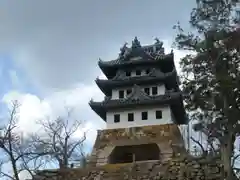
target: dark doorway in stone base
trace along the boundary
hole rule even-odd
[[[109,164],[126,163],[131,163],[135,158],[135,161],[140,161],[155,160],[159,160],[160,151],[158,146],[154,143],[149,144],[134,145],[128,146],[116,146],[111,153],[108,159],[109,163]]]

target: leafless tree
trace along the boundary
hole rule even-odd
[[[8,179],[16,180],[20,180],[20,173],[24,171],[28,171],[32,176],[36,170],[40,168],[42,164],[39,158],[42,155],[32,151],[33,147],[22,135],[18,128],[18,115],[19,103],[15,100],[9,110],[8,117],[1,123],[5,123],[1,126],[0,143],[0,167],[1,165],[0,172],[0,177],[4,177]]]
[[[80,161],[80,158],[84,158],[83,148],[86,137],[86,131],[84,131],[84,127],[85,123],[83,121],[79,121],[72,118],[72,110],[67,110],[67,116],[61,116],[57,118],[52,120],[49,118],[39,121],[42,131],[41,135],[37,134],[33,135],[33,143],[35,147],[36,151],[47,153],[46,158],[51,161],[58,165],[59,169],[68,168],[71,164],[71,162],[76,162],[76,160]]]

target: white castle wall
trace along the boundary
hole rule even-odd
[[[107,129],[121,128],[125,128],[139,126],[153,125],[166,124],[172,124],[173,122],[173,118],[171,110],[169,106],[165,106],[167,107],[157,107],[141,108],[143,109],[138,108],[125,110],[121,110],[117,111],[107,112],[107,121],[106,119],[107,125]],[[156,119],[155,113],[157,110],[161,110],[162,112],[162,119]],[[134,113],[134,121],[132,122],[128,122],[128,113]],[[116,123],[114,121],[114,114],[120,114],[120,122]],[[148,119],[146,120],[142,120],[142,116],[141,113],[147,111],[148,113]]]
[[[141,85],[143,91],[145,89],[143,88],[149,87],[150,89],[150,95],[152,94],[152,90],[151,87],[155,87],[157,86],[157,95],[161,95],[166,93],[165,92],[166,90],[164,85],[160,84],[156,84],[156,85],[142,86]],[[119,99],[119,90],[124,90],[124,97],[128,96],[127,95],[127,89],[132,89],[132,87],[125,87],[123,88],[113,89],[112,92],[112,99]]]

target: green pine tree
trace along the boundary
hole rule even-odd
[[[240,109],[240,32],[238,26],[239,22],[238,19],[237,0],[196,0],[196,7],[192,10],[190,18],[191,32],[184,32],[181,28],[179,24],[175,27],[178,31],[175,41],[175,43],[179,49],[193,51],[182,59],[180,63],[182,71],[182,87],[185,98],[186,108],[189,113],[189,118],[200,121],[194,128],[203,132],[207,135],[209,143],[213,141],[218,143],[220,147],[221,156],[224,167],[225,180],[233,180],[233,167],[231,163],[234,149],[233,145],[235,140],[236,135],[239,131]]]

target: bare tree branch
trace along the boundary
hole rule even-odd
[[[39,121],[40,127],[41,125],[43,130],[43,134],[42,136],[38,135],[33,136],[32,138],[35,145],[35,149],[38,149],[40,146],[46,154],[47,155],[53,160],[57,161],[59,168],[68,168],[70,164],[69,160],[70,161],[75,159],[74,158],[73,154],[77,152],[81,155],[83,155],[81,147],[83,146],[84,142],[86,139],[86,132],[82,132],[83,136],[79,138],[74,137],[75,134],[79,131],[83,131],[84,123],[81,121],[76,120],[72,118],[72,109],[66,109],[66,117],[64,116],[57,117],[56,119],[50,120],[51,119],[47,118],[44,120]]]
[[[14,180],[16,179],[12,176],[6,173],[1,171],[0,173],[2,177],[6,177],[11,179]]]
[[[16,180],[20,180],[20,173],[25,170],[29,170],[34,168],[39,168],[39,165],[34,164],[30,163],[39,157],[45,155],[45,154],[37,152],[33,152],[33,147],[31,144],[31,142],[25,143],[22,142],[23,137],[21,137],[22,135],[19,129],[17,129],[18,123],[18,109],[20,105],[17,101],[13,101],[12,104],[11,108],[9,110],[9,117],[5,120],[6,124],[3,128],[2,126],[3,134],[1,138],[0,136],[0,150],[2,150],[3,154],[4,155],[0,157],[1,159],[1,167],[2,167],[6,164],[10,164],[10,167],[12,171],[12,173],[4,172],[4,168],[0,168],[0,175],[3,176]],[[34,174],[29,171],[29,172],[32,176]]]
[[[207,152],[201,143],[192,137],[189,138],[200,147],[203,154],[201,155],[205,156]]]

